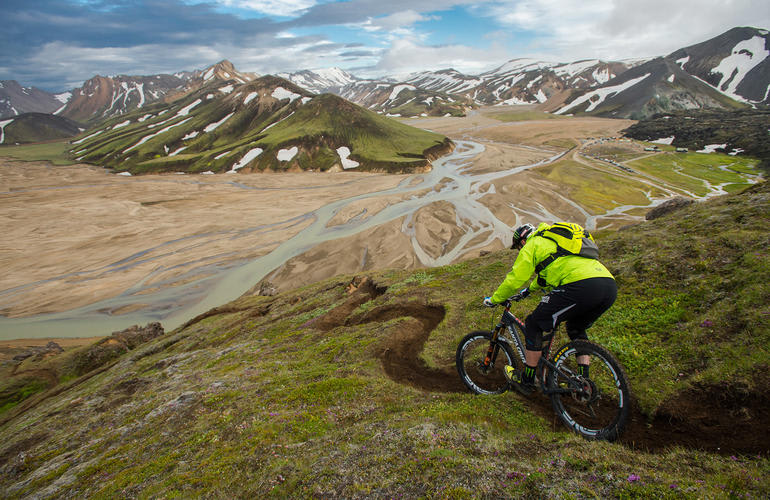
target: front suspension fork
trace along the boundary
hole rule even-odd
[[[502,327],[502,324],[498,324],[493,331],[492,336],[487,353],[484,360],[484,367],[487,368],[493,363],[499,348],[496,343],[499,336],[499,333]]]

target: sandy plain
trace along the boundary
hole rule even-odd
[[[118,176],[93,165],[58,166],[0,158],[0,268],[0,315],[18,317],[68,310],[126,293],[136,300],[124,309],[109,311],[113,315],[146,307],[141,297],[152,291],[195,280],[267,254],[313,222],[312,211],[334,201],[393,188],[409,176],[351,172],[319,173]],[[454,139],[467,139],[483,144],[485,149],[466,168],[475,174],[498,172],[544,160],[589,137],[613,136],[633,122],[593,118],[551,119],[506,122],[493,118],[496,109],[476,111],[463,118],[428,118],[405,121],[411,125],[440,132]],[[321,243],[282,264],[266,277],[281,290],[344,273],[393,267],[414,268],[422,266],[405,229],[404,216],[350,236]],[[530,170],[493,180],[494,189],[481,200],[504,224],[515,225],[529,213],[550,214],[564,218],[575,214],[574,206],[552,193],[559,187]],[[463,235],[451,203],[440,202],[423,205],[406,222],[426,253],[434,258],[452,249]],[[339,211],[329,225],[342,224],[352,218],[368,218],[405,197],[391,194],[358,200]],[[476,257],[481,251],[502,248],[503,242],[499,241],[460,255],[458,259]],[[511,200],[515,198],[520,209],[511,211]]]

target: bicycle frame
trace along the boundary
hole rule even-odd
[[[518,327],[521,331],[525,333],[525,324],[510,311],[512,300],[506,300],[503,304],[505,308],[500,319],[493,329],[492,342],[486,355],[484,364],[488,366],[497,354],[494,350],[494,341],[498,339],[515,347],[522,363],[526,363],[525,347],[521,338],[514,330],[514,325]],[[557,370],[556,364],[549,359],[556,331],[553,331],[546,335],[548,342],[546,347],[542,349],[537,368],[540,373],[540,384],[541,392],[545,395],[561,393],[571,393],[578,389],[547,388],[545,382],[549,370]],[[569,379],[577,375],[567,368],[563,367],[559,370]]]

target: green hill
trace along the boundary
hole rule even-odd
[[[603,260],[619,280],[619,301],[588,333],[615,353],[624,365],[636,398],[633,422],[619,443],[589,442],[564,430],[544,397],[523,398],[513,393],[483,398],[464,391],[454,368],[455,345],[469,330],[489,328],[500,311],[482,308],[479,299],[497,287],[516,255],[506,250],[450,266],[416,271],[381,271],[362,277],[342,276],[270,297],[246,296],[213,310],[150,342],[109,353],[89,347],[41,361],[55,367],[41,383],[58,386],[6,404],[0,418],[0,488],[6,497],[132,497],[557,498],[688,498],[767,497],[770,493],[768,447],[765,435],[769,414],[770,277],[768,243],[770,187],[765,182],[739,192],[689,206],[656,219],[597,236]],[[82,375],[84,362],[102,356],[107,364]],[[516,304],[515,313],[523,315],[536,305],[536,298]]]
[[[75,136],[83,130],[82,125],[70,119],[50,114],[40,113],[26,113],[1,121],[0,144],[7,145],[41,142],[58,140]]]
[[[452,149],[452,143],[444,136],[408,126],[378,115],[330,94],[315,96],[288,81],[267,75],[245,84],[216,82],[171,104],[158,104],[112,120],[85,132],[73,142],[72,155],[82,161],[108,167],[120,172],[139,173],[177,171],[196,173],[205,172],[250,171],[321,170],[349,168],[395,172],[412,172],[426,167],[431,159]]]

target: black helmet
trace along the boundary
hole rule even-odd
[[[511,249],[517,248],[520,243],[528,238],[535,230],[535,227],[531,224],[527,223],[520,226],[514,231],[513,235],[513,239]]]

